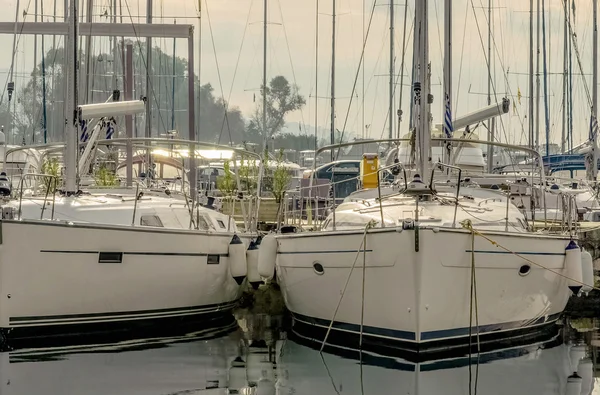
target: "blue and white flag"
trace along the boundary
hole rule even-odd
[[[445,106],[444,128],[444,135],[448,138],[452,138],[453,132],[452,118],[451,111],[450,99],[449,95],[446,95]]]
[[[114,124],[113,122],[109,121],[107,125],[106,134],[106,139],[112,139],[114,134],[115,129]]]
[[[81,134],[80,138],[80,142],[87,142],[89,138],[87,123],[85,120],[80,120]]]
[[[589,140],[592,141],[594,140],[598,132],[598,123],[597,118],[593,115],[591,115],[590,121]]]

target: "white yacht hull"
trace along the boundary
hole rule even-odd
[[[363,346],[385,353],[382,349],[417,351],[468,343],[470,326],[472,335],[478,333],[489,338],[505,332],[511,332],[543,326],[555,321],[563,310],[570,295],[566,280],[558,275],[533,265],[526,276],[519,275],[520,268],[528,263],[522,259],[499,248],[479,236],[475,237],[475,254],[471,252],[472,234],[464,229],[419,229],[417,242],[416,231],[389,228],[370,230],[366,238],[366,248],[357,254],[364,232],[360,230],[284,235],[277,236],[278,243],[276,269],[278,279],[287,306],[294,316],[294,330],[321,343],[332,320],[333,324],[327,342],[357,346],[362,322]],[[570,240],[537,235],[490,232],[488,236],[503,246],[551,269],[562,272],[565,265],[565,248]],[[475,263],[477,313],[475,313],[475,298],[471,297],[471,262],[474,255]],[[325,270],[319,275],[313,265],[318,262]],[[363,257],[366,257],[363,299]]]
[[[183,230],[171,230],[154,228],[73,224],[63,222],[6,220],[1,222],[0,267],[0,331],[8,339],[93,332],[97,330],[118,328],[119,324],[130,326],[143,321],[166,320],[173,322],[190,318],[208,322],[219,317],[231,316],[231,311],[242,290],[231,274],[228,262],[228,248],[233,235],[226,233],[205,233]],[[101,251],[117,253],[117,261],[102,263],[108,257],[100,255]]]

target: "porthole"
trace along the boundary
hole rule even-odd
[[[525,276],[529,274],[531,269],[531,266],[527,265],[524,265],[520,267],[519,271],[519,275],[521,276]]]
[[[324,274],[324,270],[323,266],[319,262],[315,262],[314,264],[313,262],[313,268],[316,274],[321,275],[322,275]]]

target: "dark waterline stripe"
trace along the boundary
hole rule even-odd
[[[495,324],[483,325],[472,329],[473,334],[479,332],[479,334],[514,329],[522,329],[548,323],[555,321],[559,318],[560,313],[547,317],[543,317],[533,320],[526,320]],[[383,336],[396,339],[416,341],[416,335],[414,332],[369,326],[363,326],[363,333],[379,336]],[[469,335],[469,327],[446,329],[421,333],[420,341],[438,340]],[[294,319],[310,324],[328,327],[332,321],[311,317],[292,312]],[[332,328],[342,330],[353,332],[360,332],[360,325],[336,321],[334,321]]]
[[[18,323],[28,321],[51,321],[61,322],[61,320],[70,320],[96,318],[101,318],[106,317],[107,319],[126,316],[145,315],[152,314],[186,312],[193,312],[194,310],[211,309],[221,310],[233,307],[237,301],[233,301],[228,303],[214,304],[162,309],[126,311],[97,313],[62,315],[40,316],[32,316],[10,317],[9,320],[10,323]]]

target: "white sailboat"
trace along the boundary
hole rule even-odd
[[[66,115],[65,184],[55,195],[50,189],[50,182],[45,194],[3,202],[0,229],[0,341],[17,342],[37,337],[81,335],[122,331],[160,321],[165,325],[178,325],[188,320],[209,326],[222,319],[231,319],[231,311],[240,295],[247,271],[246,249],[251,242],[250,235],[237,235],[236,223],[227,215],[194,204],[195,199],[177,198],[164,191],[136,190],[81,192],[77,183],[78,133],[79,117],[91,108],[77,104],[77,1],[72,0],[69,9],[69,63],[68,111]],[[135,107],[133,102],[117,102],[112,104],[111,109]],[[193,112],[193,89],[190,105]]]
[[[554,323],[562,312],[570,295],[581,288],[581,251],[570,234],[531,230],[523,213],[499,191],[486,191],[490,196],[477,196],[461,186],[460,173],[457,182],[438,185],[433,174],[434,169],[444,164],[432,164],[429,100],[430,83],[428,50],[427,1],[417,1],[415,8],[414,113],[416,170],[408,173],[412,181],[394,195],[343,204],[331,213],[320,231],[269,235],[262,240],[259,261],[259,271],[263,277],[272,277],[274,268],[287,306],[294,318],[293,331],[320,344],[334,344],[392,355],[416,354],[418,359],[426,359],[443,349],[463,349],[470,352],[482,344],[491,344],[499,338],[520,338]]]

